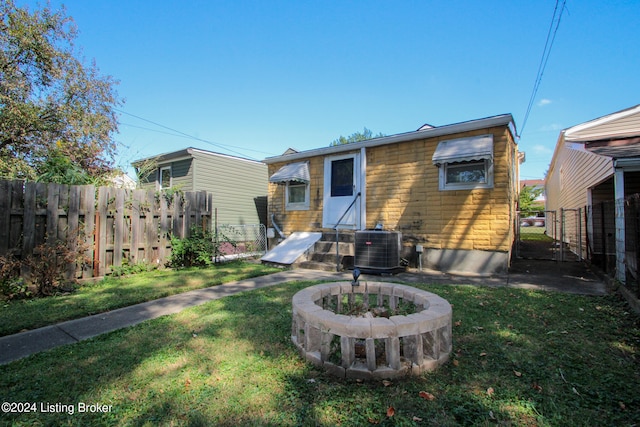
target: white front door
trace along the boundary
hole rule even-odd
[[[361,200],[356,198],[360,191],[360,156],[357,152],[351,154],[329,157],[325,158],[324,173],[323,228],[333,228],[337,226],[342,229],[360,229],[360,212]]]

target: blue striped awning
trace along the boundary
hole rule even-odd
[[[295,182],[310,183],[310,177],[308,163],[306,162],[300,162],[288,164],[282,167],[270,177],[269,182],[281,184],[288,182]]]

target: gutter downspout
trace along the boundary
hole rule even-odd
[[[273,212],[271,215],[271,222],[274,228],[278,233],[282,239],[284,239],[286,238],[284,234],[280,228],[278,226],[275,221],[275,215]]]

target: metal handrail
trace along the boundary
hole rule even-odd
[[[346,215],[355,204],[355,203],[361,195],[361,192],[358,192],[354,199],[348,207],[344,212],[334,227],[334,229],[336,232],[336,271],[340,271],[339,247],[339,225]]]

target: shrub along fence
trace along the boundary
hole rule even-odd
[[[186,238],[194,226],[206,230],[210,230],[212,215],[212,195],[206,192],[187,192],[177,191],[157,192],[153,190],[130,190],[108,187],[81,186],[0,180],[0,256],[13,256],[19,260],[39,255],[43,247],[63,244],[71,252],[82,253],[82,262],[66,260],[66,275],[68,279],[96,277],[108,274],[113,267],[119,267],[126,263],[152,263],[163,264],[170,255],[171,237]]]

